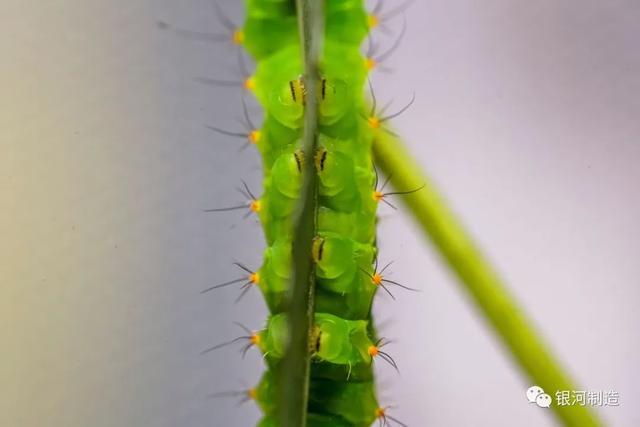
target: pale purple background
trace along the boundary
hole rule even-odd
[[[253,350],[244,361],[231,349],[200,357],[201,349],[239,334],[233,319],[258,329],[266,317],[265,305],[255,291],[236,306],[233,288],[202,296],[199,290],[237,276],[231,260],[259,266],[263,244],[259,224],[232,214],[202,214],[201,209],[239,201],[234,189],[243,177],[259,192],[259,157],[251,150],[237,154],[238,141],[211,134],[202,124],[233,127],[240,112],[239,93],[233,89],[205,87],[192,81],[195,76],[232,77],[236,60],[230,47],[180,39],[155,27],[157,19],[195,30],[218,29],[209,0],[55,1],[34,3],[6,0],[0,6],[2,40],[0,142],[7,221],[3,221],[0,255],[8,261],[0,269],[1,301],[0,425],[23,427],[183,427],[253,425],[260,414],[251,403],[237,409],[232,401],[206,399],[210,392],[238,388],[259,378],[260,358]],[[396,70],[394,75],[377,74],[373,79],[379,98],[403,103],[416,93],[416,105],[393,123],[438,185],[582,389],[619,391],[621,405],[599,411],[611,425],[626,427],[640,425],[638,351],[640,172],[640,3],[636,0],[488,0],[418,1],[409,11],[407,38],[388,64]],[[411,426],[553,426],[549,411],[527,404],[523,393],[529,385],[406,214],[383,208],[380,232],[381,259],[396,261],[393,278],[424,290],[419,295],[397,292],[397,302],[381,297],[375,304],[384,333],[398,341],[388,348],[401,367],[401,377],[381,365],[382,401],[399,405],[393,414]],[[233,20],[242,18],[241,2],[221,1]],[[397,32],[401,20],[389,24]]]

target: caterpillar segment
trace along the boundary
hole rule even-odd
[[[361,52],[361,46],[373,25],[373,15],[367,12],[363,0],[324,0],[325,30],[317,96],[319,104],[319,133],[318,148],[312,158],[304,158],[301,149],[305,104],[309,95],[305,82],[295,4],[293,0],[246,0],[246,17],[242,28],[234,30],[233,41],[240,45],[255,59],[256,69],[251,75],[251,92],[265,111],[262,127],[247,134],[261,155],[263,167],[263,191],[253,212],[258,215],[264,231],[266,245],[262,267],[251,275],[249,282],[259,288],[266,301],[270,314],[264,330],[243,337],[247,343],[242,351],[254,345],[262,352],[267,369],[260,382],[250,393],[264,414],[259,427],[277,427],[276,398],[279,394],[277,376],[288,345],[287,301],[291,279],[293,214],[300,192],[303,164],[313,161],[318,178],[318,199],[317,234],[313,243],[312,254],[316,267],[315,311],[309,351],[312,356],[307,423],[308,427],[366,427],[383,419],[384,411],[377,402],[373,364],[382,359],[397,368],[394,360],[381,349],[385,343],[377,336],[371,316],[372,301],[380,286],[372,278],[376,272],[376,213],[379,203],[372,195],[377,182],[372,156],[372,142],[378,126],[371,126],[365,92],[370,65]]]
[[[369,426],[375,419],[378,406],[375,394],[375,386],[371,368],[372,362],[383,354],[381,340],[372,336],[373,331],[368,320],[349,320],[327,313],[316,313],[310,349],[315,373],[310,384],[310,392],[309,411],[342,418],[350,426]],[[284,357],[287,347],[288,326],[286,314],[280,313],[269,318],[266,328],[258,334],[260,338],[254,341],[270,365],[275,366]],[[257,389],[259,405],[267,415],[274,415],[269,412],[275,410],[275,406],[268,404],[274,400],[263,391],[273,391],[275,382],[271,374],[266,373]]]

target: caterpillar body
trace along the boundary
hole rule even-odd
[[[380,357],[397,368],[392,358],[380,349],[386,343],[378,337],[371,316],[373,299],[385,281],[377,270],[376,211],[384,195],[377,187],[378,178],[373,164],[372,143],[376,133],[382,131],[382,120],[364,97],[368,75],[375,62],[361,53],[361,45],[373,26],[378,24],[376,16],[367,12],[363,0],[324,0],[325,29],[317,95],[319,131],[317,150],[313,158],[305,158],[301,148],[305,100],[309,95],[305,84],[295,0],[246,0],[246,17],[243,27],[233,32],[233,41],[243,46],[257,64],[255,73],[246,79],[243,86],[253,93],[266,114],[262,126],[247,135],[260,152],[264,171],[263,194],[248,206],[260,218],[267,246],[262,266],[256,271],[248,272],[247,285],[255,285],[261,290],[270,313],[264,330],[246,335],[247,347],[256,346],[263,354],[267,369],[258,385],[247,394],[258,403],[264,415],[258,426],[273,427],[278,426],[274,395],[278,393],[276,376],[287,348],[288,328],[286,309],[292,280],[293,215],[302,185],[302,164],[313,161],[318,176],[317,229],[311,252],[316,268],[315,316],[310,338],[311,367],[307,425],[311,427],[366,427],[379,420],[386,425],[388,415],[377,401],[372,362]]]

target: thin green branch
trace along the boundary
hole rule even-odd
[[[289,311],[290,338],[288,351],[282,363],[281,373],[280,427],[302,427],[306,425],[309,384],[310,355],[309,348],[310,329],[313,324],[315,284],[315,273],[311,255],[312,242],[316,234],[317,210],[317,176],[314,170],[313,156],[316,150],[318,135],[318,122],[317,118],[318,104],[316,87],[319,80],[319,64],[323,31],[323,0],[296,0],[304,67],[304,84],[306,89],[304,133],[302,143],[302,148],[305,160],[302,169],[303,183],[295,222],[292,246],[293,274],[291,301]]]
[[[436,189],[400,141],[392,136],[381,131],[374,143],[374,153],[377,163],[384,172],[391,177],[391,183],[399,190],[417,188],[424,185],[423,190],[402,198],[424,232],[431,240],[475,302],[481,312],[510,352],[514,360],[527,375],[532,383],[541,387],[554,399],[557,390],[576,390],[570,380],[514,299],[475,245],[461,224],[453,215]],[[565,426],[578,427],[603,426],[602,422],[586,407],[577,405],[569,406],[551,405],[556,415]]]

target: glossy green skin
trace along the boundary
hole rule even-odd
[[[307,423],[307,427],[351,427],[354,425],[339,417],[334,415],[318,414],[310,412],[308,415]],[[265,417],[258,423],[258,427],[278,427],[277,423],[276,423],[272,417]]]
[[[335,414],[340,414],[344,420],[356,426],[369,425],[373,419],[373,415],[378,407],[375,392],[375,384],[372,382],[340,382],[322,379],[315,379],[311,381],[310,392],[309,410],[314,413]]]
[[[339,416],[339,425],[356,426],[368,426],[375,420],[375,411],[378,407],[371,368],[371,357],[367,351],[373,344],[368,322],[364,320],[348,320],[326,313],[315,313],[313,364],[315,373],[310,380],[309,411],[319,416],[316,425],[333,425]],[[277,389],[276,376],[276,367],[285,354],[288,336],[288,326],[285,312],[270,316],[266,327],[260,334],[260,349],[273,368],[266,372],[256,389],[256,400],[265,414],[273,414],[277,408],[273,395]],[[264,425],[269,425],[269,419],[265,419]]]
[[[374,344],[370,334],[367,320],[349,320],[327,313],[316,312],[315,317],[315,330],[313,340],[313,355],[315,359],[337,365],[343,365],[350,367],[360,364],[370,365],[371,359],[367,350]],[[280,359],[284,357],[288,339],[288,327],[286,313],[279,313],[269,317],[266,328],[260,332],[260,349],[265,356],[271,359]]]
[[[366,427],[375,421],[376,401],[369,348],[376,338],[371,322],[371,307],[376,288],[365,271],[370,273],[376,256],[375,231],[377,204],[372,197],[375,178],[371,150],[373,134],[362,117],[365,112],[364,88],[368,72],[359,48],[368,31],[364,0],[325,0],[326,30],[321,70],[325,82],[324,93],[319,93],[320,134],[316,158],[302,159],[300,153],[300,141],[304,112],[303,92],[299,83],[303,71],[295,6],[293,0],[246,0],[247,14],[243,28],[244,46],[257,62],[254,94],[266,113],[258,146],[263,161],[264,177],[260,216],[267,245],[258,283],[271,313],[265,329],[260,332],[260,347],[269,368],[257,389],[257,400],[265,416],[258,426],[273,427],[276,404],[277,386],[275,378],[287,345],[288,323],[284,314],[291,278],[292,214],[297,202],[301,183],[300,162],[314,162],[319,179],[318,198],[318,227],[314,255],[316,266],[315,328],[311,374],[308,427]]]
[[[375,288],[361,271],[370,271],[372,261],[375,257],[375,215],[377,204],[371,197],[375,178],[372,166],[371,146],[373,134],[361,116],[364,106],[362,90],[366,77],[364,61],[357,44],[346,44],[327,33],[322,71],[326,79],[325,98],[320,101],[320,127],[319,150],[325,153],[324,162],[302,158],[299,147],[304,107],[302,102],[291,95],[290,82],[297,81],[302,73],[299,44],[295,41],[259,59],[255,76],[255,95],[265,109],[266,117],[259,146],[264,166],[264,186],[260,216],[268,246],[263,267],[260,272],[263,280],[261,287],[271,311],[278,312],[283,309],[289,273],[290,255],[284,251],[274,251],[272,247],[287,245],[291,243],[292,217],[301,183],[300,162],[315,161],[320,180],[318,222],[318,235],[326,238],[325,259],[318,260],[318,311],[338,314],[350,319],[368,318]],[[336,7],[329,1],[328,12],[332,11],[330,16],[345,19],[350,16],[366,17],[361,2],[347,2]],[[265,36],[253,41],[249,27],[245,27],[246,37],[245,44],[248,50],[259,54],[271,48]],[[347,32],[347,41],[352,41],[357,31]],[[255,18],[251,18],[246,25],[253,25]],[[337,62],[329,58],[341,58]]]

